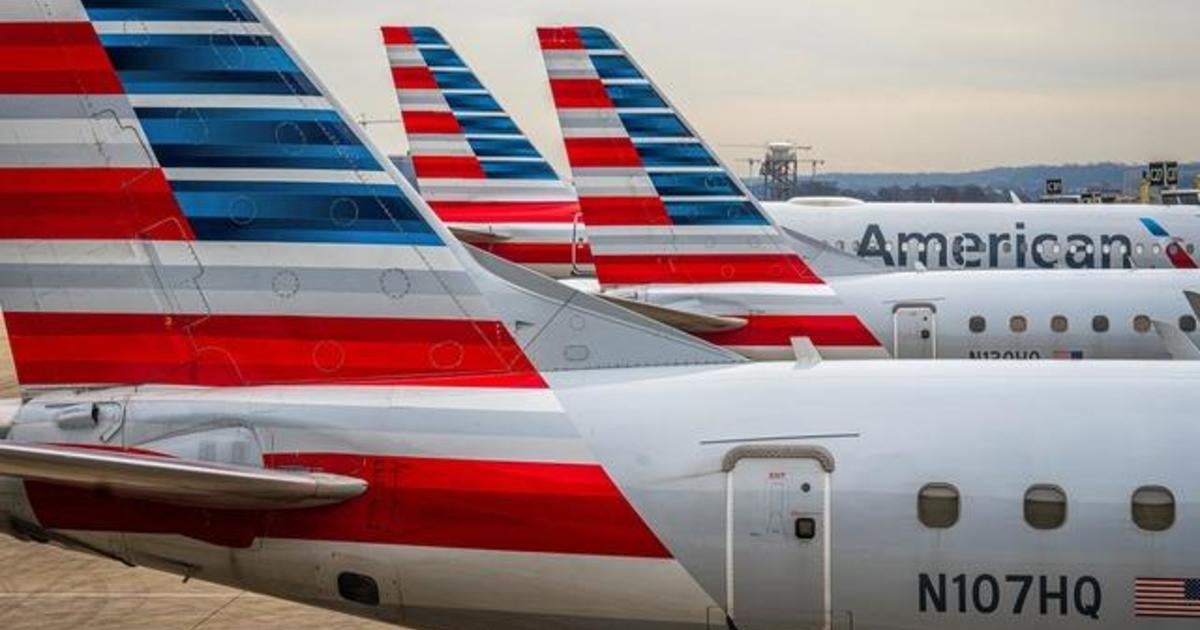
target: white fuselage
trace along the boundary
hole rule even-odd
[[[894,358],[1042,359],[1046,358],[1167,359],[1173,356],[1154,324],[1178,327],[1194,343],[1200,343],[1196,314],[1190,306],[1183,291],[1200,289],[1200,277],[1193,271],[1157,270],[1083,272],[1060,270],[1032,274],[1013,270],[988,273],[914,272],[832,278],[829,285],[881,340]]]
[[[867,203],[827,207],[791,202],[769,202],[762,204],[778,226],[824,242],[831,247],[886,267],[977,270],[1069,268],[1074,269],[1173,268],[1172,253],[1182,262],[1185,254],[1194,261],[1200,242],[1200,207],[1131,205]],[[1168,248],[1174,243],[1182,249],[1177,253]]]
[[[1188,622],[1134,617],[1134,579],[1200,576],[1197,509],[1198,363],[1060,363],[836,362],[805,369],[789,364],[572,371],[546,374],[552,390],[437,393],[385,387],[175,388],[70,393],[28,403],[9,440],[134,446],[184,457],[205,441],[253,440],[268,456],[335,462],[372,481],[367,495],[341,507],[261,514],[130,506],[105,493],[71,492],[8,479],[0,483],[0,529],[50,527],[60,541],[135,563],[418,628],[722,628],[728,610],[741,630],[868,628],[1185,628]],[[116,434],[63,427],[56,420],[61,405],[91,399],[125,406],[126,415]],[[1146,530],[1131,519],[1131,496],[1151,485],[1173,493],[1174,521],[1163,531]],[[960,498],[954,523],[934,527],[920,521],[918,494],[928,484],[951,486]],[[1065,522],[1038,530],[1023,516],[1026,493],[1049,485],[1067,501]],[[378,604],[355,604],[338,585],[346,573],[369,577],[378,587]]]
[[[1183,292],[1200,290],[1200,276],[1191,270],[1151,269],[1146,270],[1049,270],[1038,274],[1006,269],[987,273],[934,271],[863,274],[828,278],[825,285],[792,285],[767,283],[666,285],[619,289],[617,294],[673,308],[729,317],[774,315],[797,320],[796,336],[804,336],[803,323],[807,317],[847,314],[857,317],[878,343],[845,342],[834,336],[811,335],[812,342],[826,359],[887,357],[902,358],[1017,359],[1073,358],[1138,359],[1191,358],[1163,338],[1174,328],[1193,344],[1200,343],[1196,315]],[[756,359],[790,359],[793,351],[787,337],[770,339],[760,335],[702,336]]]

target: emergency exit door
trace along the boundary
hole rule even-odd
[[[804,457],[748,457],[737,460],[728,477],[728,503],[729,551],[727,559],[728,598],[726,610],[738,630],[815,630],[829,628],[829,533],[828,526],[829,474],[818,460]]]
[[[936,357],[936,312],[930,305],[898,306],[894,311],[894,341],[893,345],[895,358],[902,359],[931,359]]]

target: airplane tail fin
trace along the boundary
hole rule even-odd
[[[623,285],[758,282],[819,284],[823,282],[790,247],[775,225],[741,181],[718,158],[618,42],[602,29],[591,27],[556,27],[537,30],[599,278],[605,286]]]
[[[308,69],[250,0],[12,0],[0,7],[0,299],[20,382],[28,388],[152,383],[199,386],[286,384],[377,384],[545,387],[530,345],[517,343],[514,318],[492,306],[571,317],[588,302],[570,295],[552,308],[531,309],[532,298],[493,299],[493,293],[509,290],[478,266]],[[700,355],[719,362],[724,356],[676,337],[667,356],[681,363]],[[544,339],[561,320],[548,315],[526,326]],[[597,361],[580,360],[576,367],[594,367]]]
[[[462,239],[504,258],[559,277],[588,271],[590,255],[584,238],[575,191],[565,183],[440,32],[430,27],[384,26],[382,32],[419,190],[439,217]]]

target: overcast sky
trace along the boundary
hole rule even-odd
[[[830,171],[964,170],[995,165],[1200,158],[1200,2],[1191,0],[364,0],[260,0],[267,11],[330,88],[354,112],[372,119],[399,120],[378,28],[380,24],[437,26],[559,169],[565,161],[533,28],[539,25],[584,24],[604,26],[619,38],[687,117],[730,163],[758,154],[755,150],[730,146],[788,139],[811,145]],[[390,153],[405,149],[400,125],[372,125],[370,134]]]

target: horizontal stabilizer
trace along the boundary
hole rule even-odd
[[[1163,341],[1168,352],[1174,360],[1200,360],[1200,350],[1192,340],[1176,326],[1170,323],[1158,320],[1151,320],[1156,332]]]
[[[793,246],[818,274],[827,277],[887,273],[894,270],[887,267],[837,249],[824,242],[785,226],[782,230]]]
[[[298,509],[338,503],[360,495],[367,489],[367,482],[357,478],[328,474],[232,466],[154,456],[33,444],[0,444],[0,475],[18,477],[28,480],[107,490],[118,496],[156,501],[184,506],[229,509]]]
[[[1184,295],[1193,311],[1200,318],[1200,294],[1192,291],[1184,291]]]
[[[688,333],[697,334],[724,332],[741,329],[747,325],[747,321],[741,318],[711,315],[677,309],[603,293],[596,296],[646,317]]]
[[[498,231],[490,230],[479,230],[454,226],[448,226],[451,233],[461,241],[474,244],[487,244],[507,241],[511,240],[511,236]]]

